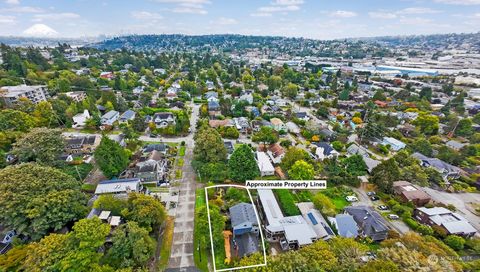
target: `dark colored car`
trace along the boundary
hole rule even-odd
[[[373,201],[375,201],[379,200],[379,197],[378,196],[372,196],[369,198]]]

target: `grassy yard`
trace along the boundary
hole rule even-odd
[[[195,223],[194,236],[194,248],[193,252],[194,256],[194,261],[196,266],[199,270],[207,272],[208,270],[208,262],[210,255],[207,249],[207,245],[199,244],[200,239],[197,238],[200,234],[196,224]],[[196,194],[195,209],[197,209],[206,206],[205,192],[203,188],[196,190]],[[197,213],[195,213],[195,222],[198,222],[199,219]]]
[[[322,191],[322,193],[330,198],[339,212],[343,210],[344,208],[345,207],[350,205],[350,204],[345,198],[346,196],[351,195],[355,195],[352,190],[346,187],[333,187]]]
[[[165,230],[164,230],[162,242],[160,252],[159,260],[157,266],[157,271],[163,271],[167,268],[171,250],[173,240],[174,224],[174,218],[169,216],[166,220],[165,225]]]
[[[186,148],[186,146],[181,146],[179,149],[178,155],[181,156],[185,156]]]

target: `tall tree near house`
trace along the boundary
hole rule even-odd
[[[290,147],[286,152],[281,162],[281,166],[284,171],[288,172],[295,163],[296,161],[303,160],[308,162],[310,161],[310,157],[308,153],[304,150],[300,148],[294,147]]]
[[[239,182],[244,182],[248,180],[254,179],[256,177],[260,174],[254,155],[251,149],[247,144],[243,144],[235,150],[230,158],[228,163],[229,175],[230,179]]]
[[[297,160],[293,165],[288,172],[289,178],[293,180],[310,180],[314,178],[314,167],[310,164],[303,160]]]
[[[0,171],[0,220],[4,226],[15,230],[19,233],[30,237],[35,240],[39,239],[49,231],[61,229],[67,223],[80,218],[84,216],[86,211],[85,207],[86,201],[85,195],[80,190],[82,185],[72,177],[54,168],[41,166],[33,163],[27,163],[8,167]]]
[[[273,128],[265,126],[262,126],[260,130],[252,136],[252,141],[267,144],[272,144],[278,141],[279,137],[278,132],[273,129]]]
[[[95,160],[100,169],[106,177],[111,178],[119,174],[127,167],[129,160],[128,155],[124,148],[114,141],[110,139],[104,135],[99,145],[96,149],[94,153]]]
[[[202,127],[195,136],[194,160],[205,163],[222,162],[226,161],[227,157],[227,152],[221,137],[219,133],[216,130],[209,127]]]
[[[127,208],[122,211],[122,215],[128,220],[137,222],[139,226],[143,227],[150,232],[155,228],[158,228],[162,224],[166,217],[165,207],[156,199],[151,196],[143,194],[135,193],[131,193],[128,197],[127,204]]]
[[[8,131],[6,130],[15,131],[20,131],[25,132],[35,126],[35,122],[33,118],[28,114],[24,112],[10,109],[7,109],[0,111],[0,131]]]
[[[58,162],[58,158],[65,148],[65,143],[60,130],[56,129],[40,128],[35,128],[25,134],[14,144],[12,153],[16,155],[20,162],[36,162],[47,165],[54,165]]]
[[[395,159],[391,158],[382,162],[378,166],[373,169],[372,173],[372,177],[371,179],[374,184],[377,185],[380,190],[387,193],[393,193],[393,182],[400,178],[400,170],[397,163]]]

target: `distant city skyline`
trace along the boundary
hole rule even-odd
[[[251,0],[239,1],[213,0],[142,0],[134,1],[122,0],[118,1],[108,0],[71,0],[67,1],[51,0],[34,1],[30,0],[0,0],[0,36],[13,36],[73,38],[106,35],[149,34],[185,34],[190,35],[221,34],[266,35],[327,39],[403,35],[472,32],[480,32],[480,0],[401,0],[395,1],[373,0],[352,0],[336,1],[314,0],[269,0],[255,1]]]

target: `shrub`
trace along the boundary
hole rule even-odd
[[[290,216],[299,215],[300,213],[299,209],[298,208],[295,204],[294,199],[290,191],[285,189],[281,189],[279,190],[275,190],[275,192],[278,198],[281,207],[286,216]]]
[[[433,235],[434,231],[431,226],[420,224],[417,229],[417,231],[423,235]]]
[[[419,223],[414,220],[410,218],[405,218],[404,221],[411,229],[415,230],[419,227]]]
[[[448,246],[455,250],[460,250],[464,248],[465,243],[465,239],[459,236],[455,235],[449,235],[444,241]]]

